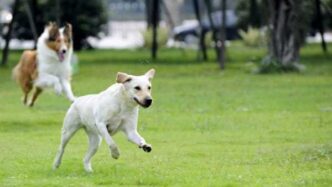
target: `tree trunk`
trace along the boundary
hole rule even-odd
[[[250,12],[249,17],[249,25],[253,27],[258,28],[261,26],[261,17],[260,13],[261,15],[259,8],[258,10],[257,0],[250,0],[249,11]]]
[[[17,12],[18,12],[18,8],[20,1],[21,0],[15,0],[13,6],[12,19],[10,23],[9,22],[9,27],[5,37],[5,44],[4,48],[2,52],[3,53],[1,65],[3,66],[7,65],[7,61],[9,52],[9,45],[11,37],[12,30],[13,28],[13,24],[15,20]]]
[[[301,0],[270,0],[269,3],[270,16],[269,20],[271,28],[270,29],[269,53],[268,57],[263,61],[263,65],[268,66],[274,63],[282,69],[293,70],[299,70],[300,67],[298,63],[299,57],[300,47],[304,39],[303,30],[301,26],[301,11],[300,13]]]
[[[158,44],[157,39],[157,31],[160,18],[160,0],[153,0],[152,3],[152,37],[152,44],[151,53],[152,59],[156,59],[157,57]]]
[[[217,30],[216,26],[212,17],[212,4],[211,0],[205,0],[205,4],[207,9],[208,21],[209,19],[210,26],[212,33],[212,37],[215,44],[214,46],[217,58],[217,60],[220,59],[220,52],[219,47],[220,45],[219,41],[220,43],[219,39],[217,35]]]
[[[146,17],[147,29],[151,27],[152,25],[152,0],[145,0],[145,7],[146,7],[145,9],[146,13]]]
[[[226,40],[226,9],[227,11],[226,4],[226,0],[222,0],[221,6],[222,12],[222,21],[220,31],[220,43],[218,47],[219,47],[219,59],[218,59],[221,70],[225,68],[226,50],[225,44]]]
[[[34,17],[34,11],[33,13],[29,4],[29,1],[25,1],[24,3],[26,14],[27,12],[27,15],[30,27],[33,37],[34,41],[34,49],[36,49],[37,45],[38,35],[36,27],[34,20],[35,20]]]
[[[321,45],[324,52],[325,54],[327,51],[327,46],[324,38],[324,34],[323,17],[321,11],[321,4],[320,0],[315,0],[316,16],[316,21],[318,25],[318,29],[321,36]]]
[[[198,30],[199,40],[199,48],[198,59],[201,60],[208,60],[207,51],[204,39],[205,39],[205,31],[203,31],[201,16],[200,8],[200,4],[198,0],[194,0],[192,1],[195,14],[197,20],[199,24]]]

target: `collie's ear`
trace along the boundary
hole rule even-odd
[[[55,41],[60,34],[59,32],[59,28],[57,24],[54,22],[49,22],[48,27],[47,25],[48,29],[49,36],[48,40],[51,41]]]
[[[125,83],[130,81],[133,79],[130,77],[131,76],[125,73],[119,72],[117,73],[116,82],[119,83]]]
[[[67,36],[71,41],[72,37],[72,25],[70,23],[66,23],[65,27],[64,28],[64,35]]]
[[[149,81],[151,81],[155,74],[155,69],[150,69],[149,71],[145,73],[145,76],[148,77]]]

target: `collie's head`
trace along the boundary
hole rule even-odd
[[[46,40],[46,45],[57,54],[59,61],[62,62],[64,61],[67,55],[71,49],[73,44],[72,43],[72,28],[71,24],[67,23],[66,24],[63,28],[59,28],[57,24],[53,22],[51,22],[46,26],[45,31],[48,32],[48,36]]]

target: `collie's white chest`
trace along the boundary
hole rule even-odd
[[[40,58],[38,60],[38,72],[41,73],[45,73],[54,75],[60,77],[65,77],[70,76],[71,72],[71,70],[69,62],[57,62],[53,60]]]

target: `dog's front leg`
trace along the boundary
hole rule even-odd
[[[35,86],[40,88],[53,87],[54,87],[55,92],[57,95],[61,95],[62,91],[62,86],[60,82],[59,78],[53,75],[44,73],[40,73],[42,74],[39,74],[37,80],[35,82]]]
[[[117,146],[115,142],[112,138],[108,132],[107,128],[106,127],[106,123],[100,122],[95,124],[97,125],[96,126],[100,134],[104,139],[109,147],[111,151],[112,156],[114,159],[118,159],[120,155],[120,153]]]
[[[75,100],[75,97],[72,91],[70,83],[67,79],[61,79],[61,82],[60,80],[63,90],[65,93],[68,99],[72,102]]]
[[[142,148],[145,152],[150,152],[152,150],[152,146],[151,145],[146,143],[145,139],[137,132],[137,128],[136,122],[131,121],[127,121],[123,126],[125,127],[124,130],[124,131],[127,136],[128,140],[134,143],[140,147],[138,148]]]
[[[152,146],[151,145],[146,143],[143,137],[141,137],[139,133],[136,131],[132,131],[134,132],[129,132],[127,135],[129,140],[136,144],[146,152],[151,152],[152,148]]]

